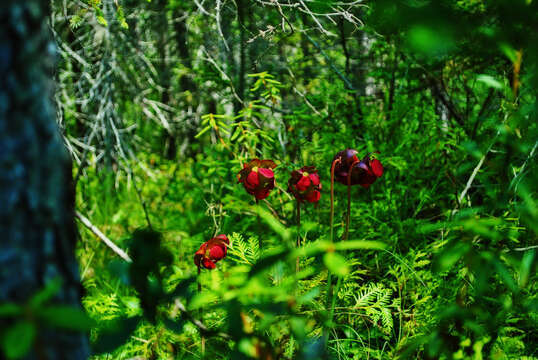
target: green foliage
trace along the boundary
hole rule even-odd
[[[108,27],[109,25],[110,18],[108,19],[103,9],[104,5],[102,0],[83,0],[80,2],[87,6],[80,7],[74,15],[70,18],[69,23],[72,30],[75,30],[81,26],[86,19],[87,16],[93,14],[95,19],[100,26]],[[123,8],[118,1],[114,1],[115,16],[115,20],[123,30],[129,28]]]
[[[266,72],[261,72],[263,73],[248,74],[249,77],[256,79],[256,80],[250,90],[255,93],[262,88],[260,95],[266,100],[271,100],[272,105],[276,105],[277,102],[281,100],[280,93],[283,86],[282,83],[274,79],[274,76]]]
[[[350,270],[348,264],[343,256],[333,252],[327,252],[323,257],[324,263],[329,271],[340,277],[342,277],[348,274]]]
[[[133,264],[125,264],[83,227],[77,253],[86,294],[82,304],[98,325],[91,333],[97,359],[162,358],[261,358],[314,359],[318,358],[383,359],[405,358],[478,359],[531,358],[537,354],[538,320],[537,244],[538,222],[536,144],[538,138],[536,96],[538,54],[536,48],[536,1],[381,1],[352,4],[343,12],[341,3],[320,1],[277,7],[274,2],[198,3],[155,1],[123,1],[115,13],[128,25],[114,41],[112,51],[116,77],[107,78],[114,86],[113,106],[125,121],[116,133],[101,127],[91,139],[92,121],[80,115],[77,78],[77,63],[67,54],[60,66],[65,130],[75,149],[88,148],[86,163],[78,150],[77,208],[133,258]],[[349,241],[339,241],[345,229],[347,188],[335,183],[335,242],[329,242],[330,194],[330,166],[335,153],[353,147],[362,155],[377,151],[386,173],[367,189],[353,187]],[[275,159],[276,187],[265,201],[256,202],[237,182],[237,172],[249,158]],[[300,229],[296,225],[296,200],[286,191],[289,172],[304,165],[316,165],[323,185],[321,201],[315,206],[302,204]],[[229,236],[228,256],[213,271],[197,269],[192,258],[203,242],[221,233]],[[80,42],[99,38],[99,32],[85,22],[88,16],[74,6],[70,20]],[[16,317],[21,308],[5,304],[0,313]],[[102,82],[89,82],[88,92],[95,92]]]
[[[259,242],[257,238],[253,236],[249,237],[248,240],[244,240],[243,235],[236,233],[234,233],[229,237],[230,241],[230,247],[228,248],[229,254],[234,261],[238,263],[249,265],[254,265],[258,261],[260,257],[260,253]]]
[[[57,278],[48,282],[44,288],[29,299],[26,304],[0,303],[0,324],[10,324],[0,331],[0,346],[4,355],[9,359],[17,359],[24,358],[34,346],[38,346],[36,340],[38,330],[45,329],[49,331],[66,331],[88,332],[95,326],[95,322],[83,309],[71,306],[55,304],[56,297],[62,285],[61,280]]]
[[[4,332],[2,339],[2,347],[4,353],[8,359],[15,359],[20,358],[26,355],[30,349],[34,341],[36,333],[35,325],[27,322],[18,322]]]

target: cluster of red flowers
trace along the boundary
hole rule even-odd
[[[361,161],[357,156],[357,151],[353,149],[347,149],[338,153],[337,153],[333,160],[334,161],[340,159],[335,166],[335,179],[336,181],[345,185],[360,185],[367,188],[378,178],[383,174],[383,166],[379,160],[373,158],[371,153],[367,154]]]
[[[372,152],[368,154],[361,160],[357,157],[357,151],[353,149],[347,149],[337,153],[333,160],[334,168],[334,179],[338,182],[349,186],[357,184],[367,188],[383,175],[383,167],[380,161],[372,156]],[[277,165],[273,160],[254,159],[244,165],[238,174],[238,182],[243,184],[246,191],[258,200],[262,200],[268,197],[271,191],[275,186],[275,176],[273,170]],[[293,194],[299,203],[303,202],[316,203],[320,200],[322,185],[317,171],[314,166],[306,166],[292,172],[288,184],[288,191]],[[221,234],[202,244],[194,257],[194,262],[198,268],[214,269],[217,262],[226,257],[229,241],[226,235]]]

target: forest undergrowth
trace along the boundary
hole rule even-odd
[[[61,53],[56,100],[65,141],[73,158],[77,211],[96,227],[92,230],[80,221],[77,254],[84,291],[83,306],[96,325],[90,333],[95,359],[397,359],[538,359],[537,200],[536,173],[538,56],[536,42],[537,1],[427,1],[329,2],[225,1],[93,1],[54,2],[51,21]],[[120,255],[96,236],[96,228],[127,254]]]

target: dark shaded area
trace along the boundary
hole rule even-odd
[[[51,10],[48,1],[31,0],[27,1],[4,1],[0,7],[0,117],[0,230],[2,237],[0,244],[0,304],[9,303],[28,304],[24,316],[0,318],[0,327],[2,331],[2,348],[8,358],[18,358],[30,351],[24,358],[31,359],[86,359],[89,353],[87,335],[73,331],[60,330],[50,325],[58,322],[52,317],[49,324],[44,314],[32,313],[32,303],[38,304],[46,298],[53,303],[80,307],[81,288],[77,263],[74,255],[77,233],[74,221],[74,190],[72,186],[71,161],[62,141],[56,122],[54,108],[52,104],[53,92],[51,81],[56,49],[51,41],[50,32],[45,20]],[[51,283],[59,281],[62,286],[50,288]],[[72,321],[77,322],[77,318],[73,316]]]

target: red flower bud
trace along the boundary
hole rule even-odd
[[[316,168],[312,166],[307,166],[298,170],[294,170],[291,174],[291,176],[288,182],[288,191],[292,193],[299,202],[305,201],[313,203],[318,202],[321,196],[320,191],[322,187],[320,181]]]
[[[244,165],[244,167],[238,174],[238,182],[243,184],[246,191],[250,194],[255,196],[259,200],[265,199],[274,187],[275,183],[274,173],[272,169],[278,166],[271,160],[263,160],[255,159]]]
[[[202,244],[199,249],[194,256],[194,262],[197,267],[202,267],[208,269],[214,269],[218,261],[226,257],[227,251],[227,246],[229,245],[229,241],[225,234],[220,234]]]
[[[335,165],[335,180],[345,185],[348,185],[348,176],[350,173],[350,184],[354,186],[358,184],[366,188],[370,186],[376,179],[382,176],[383,172],[383,167],[380,161],[372,158],[371,153],[367,154],[363,159],[359,161],[356,150],[352,149],[347,149],[336,154],[333,161],[339,158],[340,162]]]

